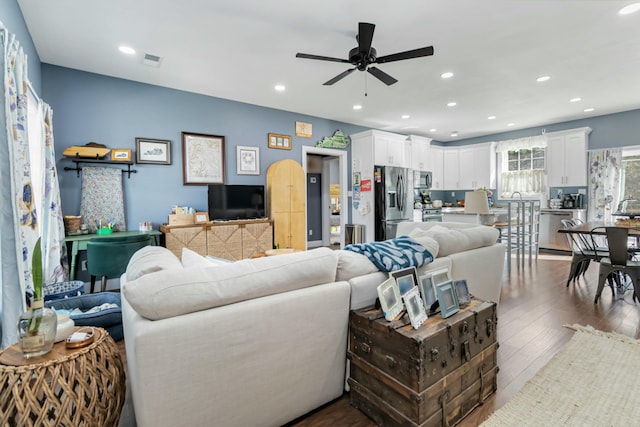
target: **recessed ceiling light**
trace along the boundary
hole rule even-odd
[[[360,110],[362,109],[362,105],[357,104],[353,106],[353,109],[356,110]]]
[[[458,135],[458,131],[453,131],[451,134],[452,137],[457,137]]]
[[[572,103],[581,101],[581,98],[580,97],[576,97],[569,100],[571,101],[568,102],[572,102]]]
[[[507,125],[508,127],[512,127],[515,126],[515,123],[508,123]]]
[[[446,105],[449,107],[453,107],[457,105],[457,103],[455,102],[450,102]]]
[[[409,119],[410,117],[410,115],[404,114],[406,115],[402,115],[402,119]]]
[[[274,87],[275,90],[281,92],[286,90],[286,89],[285,85],[280,84],[276,84]]]
[[[583,110],[585,111],[583,112],[591,112],[595,110],[594,108],[588,108]]]
[[[454,74],[451,72],[446,72],[442,74],[441,73],[441,78],[446,79],[453,77]]]
[[[496,119],[496,116],[494,115],[489,116],[487,118],[488,120],[492,120]]]
[[[536,79],[537,82],[544,82],[549,80],[550,78],[550,76],[541,76]]]
[[[640,10],[640,3],[633,3],[621,8],[618,12],[618,14],[622,15],[626,15],[631,14]]]
[[[132,55],[136,53],[135,49],[131,48],[132,47],[122,45],[118,47],[119,51],[123,53],[128,55]]]
[[[436,132],[438,130],[435,128],[433,128],[428,131],[432,132]]]

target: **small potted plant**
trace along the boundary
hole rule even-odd
[[[25,358],[39,356],[47,353],[52,349],[56,335],[57,325],[57,317],[54,311],[44,306],[43,292],[41,239],[39,238],[35,244],[32,256],[32,274],[34,293],[29,309],[20,316],[18,323],[18,334],[20,347]]]

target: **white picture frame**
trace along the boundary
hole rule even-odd
[[[403,300],[413,328],[417,329],[427,320],[428,316],[426,312],[424,304],[420,296],[420,290],[416,285],[403,295]]]
[[[389,278],[377,287],[377,291],[380,303],[384,316],[387,321],[392,321],[401,313],[404,308],[401,295],[400,295],[396,280],[393,278]]]
[[[237,175],[260,175],[260,156],[259,147],[237,146],[236,150],[237,160]]]

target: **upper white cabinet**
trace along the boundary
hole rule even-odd
[[[455,189],[459,188],[459,151],[457,147],[452,148],[445,148],[443,154],[443,173],[444,171],[443,188],[446,189]]]
[[[410,153],[409,157],[410,161],[410,166],[413,170],[426,171],[433,171],[430,167],[430,147],[431,139],[423,137],[411,135],[410,138]]]
[[[475,189],[483,187],[490,188],[492,180],[492,172],[494,170],[495,161],[492,157],[492,151],[490,142],[485,144],[476,144],[468,146],[459,147],[459,179],[457,188],[462,189]]]
[[[430,146],[430,153],[428,165],[428,170],[432,171],[432,189],[436,189],[439,190],[444,189],[444,151],[441,147],[435,146]]]
[[[386,166],[411,167],[409,156],[410,147],[406,140],[407,136],[376,131],[370,131],[364,133],[370,133],[369,140],[372,145],[374,152],[374,163],[377,165]]]
[[[551,187],[574,186],[587,186],[587,158],[588,136],[591,131],[589,127],[584,128],[575,129],[559,132],[547,133],[547,152],[546,156],[548,185]]]

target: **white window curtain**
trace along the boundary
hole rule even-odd
[[[1,332],[0,349],[17,342],[16,324],[19,316],[26,308],[26,295],[34,293],[31,272],[31,254],[38,237],[42,236],[42,246],[44,262],[43,278],[46,284],[64,280],[65,274],[62,263],[66,256],[60,198],[53,146],[50,108],[36,98],[29,101],[26,57],[14,35],[0,25],[0,42],[3,53],[0,58],[0,65],[3,71],[2,85],[3,101],[0,108],[0,180],[4,183],[0,188],[0,254],[1,260],[0,283],[0,320]],[[29,129],[32,129],[34,142],[42,151],[32,157],[41,163],[38,176],[33,175],[31,165],[30,140]],[[39,124],[29,123],[29,117],[33,120],[43,119]],[[35,198],[34,187],[38,187],[39,198]]]
[[[508,152],[524,149],[543,148],[547,148],[547,141],[546,136],[542,135],[534,136],[502,141],[496,142],[496,151],[499,155],[501,176],[500,187],[500,192],[503,197],[508,197],[515,192],[519,192],[525,195],[534,195],[546,192],[546,170],[540,170],[508,171]]]
[[[588,221],[604,221],[608,222],[613,220],[612,215],[616,210],[620,200],[621,171],[622,161],[622,150],[618,148],[590,150],[588,154],[589,164],[588,189],[589,193],[588,204]]]

